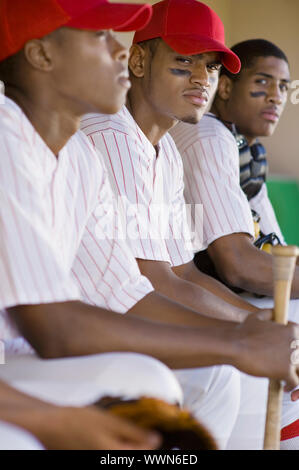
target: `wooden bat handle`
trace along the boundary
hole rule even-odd
[[[273,263],[274,289],[274,321],[283,324],[287,324],[288,318],[288,307],[290,298],[292,282],[294,274],[296,259],[299,253],[299,249],[295,246],[278,246],[272,247]],[[280,432],[281,414],[283,391],[283,386],[282,382],[275,380],[270,380],[269,385],[264,443],[264,450],[279,450],[280,446]]]

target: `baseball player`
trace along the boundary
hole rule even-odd
[[[196,254],[194,260],[199,269],[204,270],[227,284],[242,291],[267,296],[259,299],[249,294],[245,297],[255,304],[264,307],[273,305],[272,294],[273,290],[272,261],[271,256],[264,248],[271,243],[285,243],[268,196],[265,182],[267,173],[267,158],[265,148],[257,138],[270,136],[274,133],[287,102],[290,75],[288,59],[282,50],[269,41],[261,39],[252,39],[237,44],[232,49],[239,57],[243,65],[241,72],[234,76],[223,68],[221,72],[217,93],[210,111],[194,126],[180,123],[170,132],[183,158],[185,179],[185,196],[187,203],[202,203],[204,208],[203,245],[202,250]],[[282,437],[282,449],[298,447],[298,421],[293,419],[296,415],[295,406],[285,394]],[[299,307],[298,300],[291,300],[289,318],[298,323]],[[299,297],[299,267],[295,272],[292,293],[292,298]],[[255,233],[254,220],[257,216],[259,220],[260,232]],[[260,244],[264,249],[257,249]]]
[[[118,221],[110,188],[102,159],[82,133],[77,132],[81,115],[96,112],[115,113],[124,102],[130,83],[125,69],[128,53],[112,36],[103,23],[95,23],[97,7],[103,8],[101,18],[106,18],[107,3],[58,2],[50,2],[38,11],[50,21],[41,32],[42,24],[32,12],[36,5],[34,0],[30,7],[18,2],[19,14],[5,0],[5,20],[1,29],[4,38],[1,61],[1,78],[6,84],[6,102],[1,111],[1,143],[2,153],[1,191],[4,196],[1,206],[1,278],[6,283],[1,285],[1,299],[3,334],[9,351],[14,351],[21,334],[46,361],[38,360],[34,354],[23,357],[9,356],[1,377],[22,390],[59,403],[80,405],[93,402],[107,393],[131,398],[142,395],[156,396],[173,403],[182,403],[181,389],[174,375],[159,359],[174,369],[230,364],[253,375],[278,377],[286,380],[288,388],[298,383],[297,368],[289,360],[290,340],[298,337],[298,329],[291,325],[284,327],[267,322],[267,329],[258,317],[252,316],[239,324],[212,319],[166,298],[155,292],[149,280],[141,274],[134,256],[123,239],[107,236],[106,227],[117,228]],[[239,382],[235,369],[228,367],[211,367],[204,381],[205,370],[178,373],[185,388],[185,400],[196,404],[197,412],[215,433],[223,447],[238,412]],[[112,25],[117,29],[132,28],[134,24],[122,16],[119,25]],[[82,386],[70,387],[59,379],[67,376],[70,382],[77,376]],[[11,34],[15,19],[21,16],[23,26],[15,36]],[[277,339],[286,346],[273,362]],[[140,356],[135,353],[148,354],[156,359]],[[55,376],[63,388],[55,386]],[[37,377],[43,378],[37,387]],[[27,379],[22,380],[21,370]]]
[[[126,236],[142,272],[147,275],[156,289],[176,301],[210,315],[218,315],[239,322],[247,307],[229,292],[196,271],[192,262],[192,254],[186,250],[186,241],[183,234],[185,224],[183,193],[183,173],[181,160],[173,142],[166,132],[179,120],[195,123],[201,117],[211,96],[216,89],[221,63],[231,71],[238,71],[240,66],[239,59],[224,46],[222,22],[207,6],[193,1],[184,2],[171,0],[158,3],[154,7],[153,18],[147,27],[135,35],[129,61],[132,84],[126,106],[117,114],[112,116],[95,114],[88,114],[82,121],[81,128],[88,136],[97,149],[104,155],[114,193],[121,201],[120,207],[128,229]],[[185,386],[192,382],[191,375],[194,371],[182,371],[178,376]],[[141,314],[172,321],[167,316],[150,310]],[[165,220],[158,208],[172,208],[172,213]],[[243,311],[237,313],[230,305],[234,301]],[[168,236],[161,232],[161,225],[168,227]],[[187,316],[180,320],[187,325]],[[135,306],[131,311],[136,313]]]
[[[106,1],[67,2],[45,1],[11,2],[0,0],[1,78],[6,87],[5,102],[0,107],[1,174],[1,261],[1,302],[0,329],[1,344],[6,341],[6,363],[0,369],[0,374],[13,386],[30,394],[32,398],[17,393],[12,387],[1,384],[0,414],[1,424],[1,446],[11,449],[30,445],[30,438],[4,423],[9,422],[31,432],[47,448],[57,448],[59,439],[61,448],[133,448],[149,445],[146,436],[137,439],[124,424],[99,412],[71,408],[92,403],[103,394],[138,396],[134,380],[136,370],[140,369],[142,393],[155,396],[154,388],[167,394],[170,401],[180,402],[180,388],[166,367],[151,358],[135,354],[91,354],[85,357],[56,361],[41,361],[33,354],[17,357],[9,353],[25,352],[23,339],[13,341],[12,326],[7,321],[7,313],[13,306],[26,305],[30,316],[30,305],[52,305],[55,311],[61,305],[79,313],[81,296],[70,275],[70,263],[91,202],[84,199],[93,199],[104,175],[95,154],[85,157],[86,141],[80,137],[69,140],[77,128],[76,122],[87,107],[112,111],[117,110],[125,98],[128,86],[126,67],[127,52],[111,35],[107,28],[136,29],[147,22],[152,10],[148,5],[109,5]],[[61,69],[66,65],[64,72],[84,69],[83,55],[91,67],[92,79],[86,86],[86,94],[77,95],[78,81],[71,90]],[[39,340],[36,348],[41,355],[50,357],[52,345],[45,339],[46,330],[35,330]],[[89,194],[82,185],[80,172],[84,168],[100,179],[97,183],[87,182],[94,186]],[[96,87],[99,83],[108,87],[91,99],[88,92],[90,86]],[[137,273],[136,283],[147,292],[152,286]],[[69,408],[44,407],[38,397]],[[58,339],[60,328],[56,319],[54,328]],[[129,441],[126,445],[123,435],[128,432]],[[54,87],[56,91],[56,101],[52,101]],[[102,349],[99,345],[93,353],[100,353]],[[60,68],[60,90],[57,81]],[[118,371],[119,367],[123,372],[122,378]],[[53,57],[56,61],[53,72]],[[26,368],[26,359],[31,363]],[[68,429],[73,421],[73,430]]]

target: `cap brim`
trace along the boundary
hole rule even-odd
[[[187,35],[171,35],[167,36],[162,36],[162,38],[172,49],[181,54],[191,55],[204,53],[207,52],[221,52],[221,61],[224,67],[228,69],[231,73],[235,74],[239,72],[241,68],[241,63],[239,57],[235,53],[225,46],[220,42],[208,38],[203,36]]]
[[[73,19],[64,26],[80,29],[89,30],[112,29],[116,31],[136,31],[145,27],[150,20],[152,15],[152,9],[150,5],[144,4],[134,4],[112,3],[102,4],[97,7],[92,8],[79,17]]]

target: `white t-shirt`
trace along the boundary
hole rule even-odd
[[[76,133],[59,153],[58,159],[47,146],[17,104],[6,97],[5,104],[0,106],[0,238],[1,242],[0,261],[0,338],[14,349],[16,343],[9,341],[20,336],[8,318],[6,308],[17,305],[50,303],[74,300],[81,300],[123,313],[153,289],[149,281],[141,275],[135,259],[123,240],[115,241],[107,236],[107,230],[115,224],[116,217],[111,189],[101,156],[91,145],[82,132]]]
[[[254,229],[251,208],[261,216],[260,227],[264,234],[275,232],[283,239],[271,204],[268,197],[266,185],[264,184],[258,195],[249,202],[240,185],[239,153],[235,138],[222,122],[212,117],[209,112],[195,125],[180,123],[171,130],[171,134],[182,156],[184,167],[185,189],[185,198],[187,203],[195,202],[203,204],[204,217],[203,238],[203,249],[207,248],[212,242],[221,237],[235,233],[246,233],[254,238]]]
[[[192,260],[193,256],[191,250],[192,246],[187,219],[187,214],[183,194],[184,190],[183,169],[181,158],[170,136],[166,134],[159,142],[157,155],[156,150],[138,126],[125,106],[121,111],[114,115],[104,115],[98,114],[84,116],[81,125],[81,129],[89,138],[92,143],[102,154],[107,167],[113,192],[118,200],[126,229],[126,237],[136,258],[146,259],[169,262],[173,266],[184,264]]]

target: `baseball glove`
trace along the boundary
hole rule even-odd
[[[162,436],[162,442],[160,450],[171,450],[175,449],[188,450],[217,450],[217,445],[211,433],[186,410],[170,404],[158,399],[153,398],[141,397],[140,399],[124,401],[106,397],[99,401],[99,405],[107,409],[113,414],[122,418],[130,420],[136,424],[146,429],[156,430]]]

